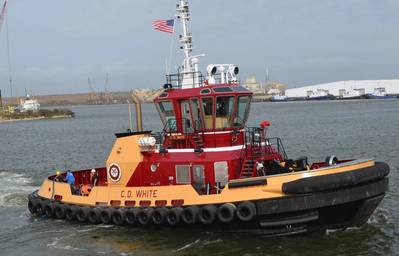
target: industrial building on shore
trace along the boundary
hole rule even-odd
[[[308,97],[315,94],[318,91],[323,91],[336,97],[341,97],[346,94],[352,91],[356,91],[362,95],[374,93],[373,92],[378,89],[384,89],[387,95],[399,95],[399,79],[393,79],[391,80],[356,80],[340,81],[315,85],[286,89],[285,95],[290,98],[301,98]]]

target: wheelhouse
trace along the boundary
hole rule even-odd
[[[183,90],[167,89],[156,98],[154,100],[157,109],[164,126],[164,131],[184,134],[188,134],[200,132],[211,132],[235,130],[244,128],[249,113],[252,94],[249,90],[239,85],[210,85],[201,87]]]

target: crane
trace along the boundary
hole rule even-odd
[[[90,89],[90,93],[89,100],[90,104],[97,104],[97,97],[95,92],[92,86],[91,80],[92,79],[88,78],[88,84]]]

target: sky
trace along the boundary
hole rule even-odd
[[[203,71],[209,63],[233,63],[239,65],[241,81],[255,74],[259,81],[265,81],[266,70],[269,70],[271,80],[279,81],[291,87],[343,80],[372,79],[399,79],[399,29],[399,0],[348,0],[344,1],[330,0],[319,1],[299,0],[190,0],[191,17],[189,28],[193,36],[194,54],[207,54],[201,58],[200,66]],[[106,73],[109,74],[108,90],[122,91],[134,88],[160,88],[165,80],[165,64],[172,48],[172,68],[177,67],[184,58],[177,39],[181,26],[176,26],[176,36],[151,29],[151,22],[155,19],[169,19],[174,17],[177,0],[9,0],[8,21],[12,75],[14,83],[14,94],[23,94],[26,87],[33,94],[49,94],[90,92],[87,79],[91,78],[93,90],[99,91],[104,89]],[[8,72],[5,23],[0,33],[0,88],[5,96],[9,96]]]

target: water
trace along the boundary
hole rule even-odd
[[[381,205],[366,225],[341,231],[334,230],[293,237],[269,238],[248,235],[201,232],[187,230],[128,228],[112,226],[69,223],[62,220],[52,220],[41,218],[32,218],[26,208],[28,194],[39,187],[44,177],[54,173],[55,168],[69,168],[78,169],[104,165],[105,160],[114,140],[114,133],[122,131],[129,127],[128,120],[128,110],[126,105],[71,107],[76,113],[76,119],[30,121],[0,124],[0,255],[201,255],[307,255],[316,253],[322,255],[399,255],[398,206],[399,193],[397,188],[399,163],[399,101],[360,100],[356,101],[266,103],[253,103],[249,125],[256,125],[264,118],[272,122],[268,135],[282,137],[288,154],[293,157],[304,155],[310,156],[310,160],[322,160],[328,155],[334,154],[339,158],[360,158],[369,157],[388,162],[391,167],[390,182],[390,190]],[[143,114],[146,129],[161,130],[161,125],[152,105],[144,105]]]

